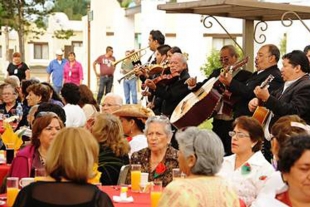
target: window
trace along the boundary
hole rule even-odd
[[[234,41],[229,38],[219,38],[215,37],[214,39],[213,37],[213,48],[217,50],[219,50],[225,45],[235,45]]]
[[[48,47],[48,43],[34,43],[34,59],[49,59],[49,55],[48,54],[49,50]]]

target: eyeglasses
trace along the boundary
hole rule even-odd
[[[3,97],[5,95],[9,95],[7,96],[12,95],[16,95],[16,93],[2,93]]]
[[[236,136],[237,138],[241,138],[250,137],[250,135],[245,134],[241,132],[229,131],[228,135],[229,133],[229,137],[230,135],[231,137]]]
[[[37,118],[46,116],[50,115],[54,117],[58,117],[58,115],[56,113],[52,112],[40,111],[42,112],[37,113],[35,117]]]
[[[104,107],[108,107],[117,106],[121,106],[118,104],[103,104],[100,106]]]

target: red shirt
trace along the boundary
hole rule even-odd
[[[288,191],[286,191],[282,193],[276,195],[276,199],[287,205],[291,207],[292,206],[291,202],[289,198]]]
[[[112,62],[116,61],[114,60],[116,59],[112,56],[113,57],[106,57],[106,55],[102,55],[100,56],[94,61],[100,65],[100,73],[101,77],[103,75],[113,75],[115,69],[112,64]]]

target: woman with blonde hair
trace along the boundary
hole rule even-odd
[[[99,166],[98,170],[103,173],[101,175],[100,182],[104,185],[116,185],[119,175],[120,170],[123,165],[129,164],[129,159],[128,152],[130,151],[130,147],[127,141],[123,136],[122,124],[118,118],[110,114],[98,114],[95,118],[94,123],[90,130],[93,135],[99,143],[100,148],[99,153]]]
[[[98,207],[109,207],[114,205],[107,194],[99,190],[97,186],[87,183],[88,179],[94,177],[93,168],[95,162],[96,164],[98,157],[98,143],[90,133],[86,129],[80,128],[73,128],[69,127],[64,129],[59,132],[48,152],[46,167],[47,177],[46,181],[39,181],[31,184],[23,188],[20,192],[14,204],[14,207],[23,207],[30,206],[34,207],[55,206],[74,206],[85,207],[89,206]]]

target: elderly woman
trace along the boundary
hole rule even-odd
[[[161,180],[163,182],[163,186],[165,186],[172,181],[172,168],[178,168],[177,154],[177,150],[170,146],[170,142],[173,134],[169,120],[166,116],[153,116],[148,118],[145,124],[145,128],[144,132],[147,139],[148,147],[141,150],[132,154],[131,159],[131,164],[141,164],[141,171],[149,173],[149,181],[157,180]]]
[[[100,182],[104,185],[116,185],[118,180],[120,170],[123,165],[129,164],[129,158],[128,154],[130,147],[126,139],[123,138],[123,132],[120,120],[116,117],[110,114],[98,114],[95,118],[94,123],[90,130],[93,135],[99,143],[100,148],[99,155],[99,166],[98,170],[103,173],[101,175]]]
[[[235,207],[240,206],[237,195],[226,180],[216,175],[221,167],[224,154],[223,146],[218,136],[213,132],[209,130],[201,130],[196,127],[190,127],[182,131],[179,132],[175,135],[179,145],[178,159],[180,170],[186,174],[186,178],[176,180],[171,183],[165,188],[158,206],[165,207],[179,207],[183,206],[192,207],[200,206],[217,207]]]
[[[289,115],[279,118],[271,128],[272,137],[271,142],[271,149],[274,157],[273,162],[275,168],[277,168],[277,163],[279,160],[279,150],[282,148],[283,144],[293,136],[300,134],[307,134],[310,126],[304,125],[307,123],[297,115]],[[258,195],[256,199],[252,204],[252,207],[263,207],[269,205],[268,200],[270,199],[274,199],[277,193],[286,186],[282,179],[281,173],[278,170],[269,177]]]
[[[0,110],[3,110],[3,114],[7,114],[10,116],[14,115],[13,114],[12,111],[16,109],[17,105],[18,92],[16,90],[12,85],[8,84],[7,84],[3,86],[2,96],[3,100],[3,102],[4,103],[0,104]]]
[[[261,150],[262,141],[264,137],[264,132],[262,127],[258,121],[252,117],[242,116],[233,121],[233,130],[229,134],[232,138],[232,149],[233,155],[225,157],[219,174],[223,176],[228,180],[231,181],[236,190],[239,197],[248,207],[254,201],[266,180],[266,178],[274,172],[274,168],[267,161],[260,150]]]
[[[90,206],[95,207],[111,207],[114,205],[108,195],[100,190],[94,185],[87,183],[88,179],[94,177],[93,166],[97,162],[98,154],[98,144],[94,137],[85,129],[81,128],[65,128],[59,132],[49,150],[46,162],[46,171],[48,176],[46,180],[33,183],[23,188],[18,195],[14,204],[13,207],[26,207],[30,206],[35,207],[53,206],[57,207],[66,206],[73,206],[86,207]]]
[[[310,164],[310,135],[297,135],[291,138],[284,142],[280,149],[279,154],[278,168],[282,175],[283,181],[287,184],[281,189],[277,192],[277,195],[273,195],[273,197],[266,197],[264,206],[281,207],[310,206],[310,197],[309,180],[310,172],[309,168]]]
[[[33,177],[35,169],[44,168],[46,161],[47,156],[47,152],[49,148],[51,143],[60,129],[63,128],[63,123],[55,113],[51,112],[41,112],[37,114],[37,115],[33,125],[32,132],[31,144],[25,147],[19,151],[14,159],[9,172],[9,177],[17,177],[21,178],[26,177]]]
[[[145,108],[137,104],[128,104],[127,105],[123,105],[120,109],[116,110],[113,114],[120,117],[124,133],[130,145],[131,150],[129,154],[130,157],[133,152],[134,152],[138,151],[148,146],[146,137],[143,133],[143,131],[145,127],[145,122],[147,118],[154,115],[153,111],[147,108]]]

